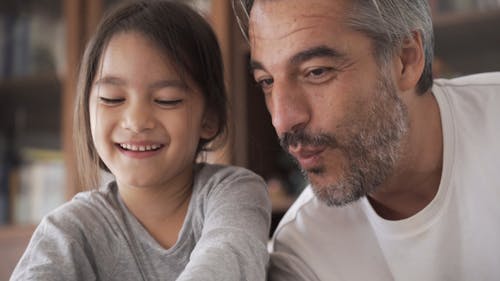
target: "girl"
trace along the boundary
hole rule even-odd
[[[159,1],[133,2],[117,10],[104,19],[87,48],[82,63],[75,115],[75,132],[82,182],[87,186],[96,186],[101,168],[113,174],[115,179],[101,189],[77,194],[74,199],[44,218],[35,232],[26,250],[10,280],[264,280],[268,255],[266,249],[270,220],[270,204],[264,182],[246,169],[195,163],[196,156],[226,130],[226,103],[221,55],[214,33],[202,17],[183,4]]]

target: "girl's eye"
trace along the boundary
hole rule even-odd
[[[99,100],[100,102],[106,105],[117,105],[121,103],[126,100],[123,98],[108,98],[101,96],[100,95]]]
[[[183,100],[181,99],[170,100],[166,100],[156,99],[155,102],[160,105],[166,107],[170,107],[175,106],[181,103],[182,103]]]

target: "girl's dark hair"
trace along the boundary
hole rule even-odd
[[[227,101],[223,73],[223,64],[220,49],[215,34],[205,19],[186,4],[170,1],[134,1],[120,6],[108,14],[100,23],[96,32],[87,45],[80,67],[74,117],[74,134],[77,157],[79,185],[84,188],[95,187],[99,184],[100,168],[109,171],[98,155],[93,143],[90,126],[89,105],[89,98],[93,82],[98,71],[101,58],[111,38],[118,33],[131,31],[140,33],[156,45],[176,67],[181,78],[192,81],[204,95],[206,110],[217,117],[218,131],[212,139],[201,139],[198,146],[198,152],[209,149],[210,142],[214,148],[214,140],[218,139],[221,143],[225,140],[227,129]]]

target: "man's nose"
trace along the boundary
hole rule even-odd
[[[271,115],[273,125],[277,133],[280,137],[285,133],[299,130],[304,128],[310,120],[310,114],[307,97],[301,89],[286,82],[280,82],[278,83],[275,81],[272,92],[267,99],[267,105]]]
[[[150,107],[148,102],[129,101],[125,111],[122,118],[122,127],[135,133],[139,133],[147,130],[154,129],[155,123],[153,116],[153,109]]]

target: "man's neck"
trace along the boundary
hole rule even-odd
[[[443,157],[443,140],[440,114],[437,101],[431,92],[419,96],[412,92],[413,96],[407,101],[410,121],[409,132],[402,144],[402,154],[396,165],[394,172],[383,185],[379,186],[376,191],[368,196],[369,201],[376,212],[382,217],[389,220],[398,220],[407,218],[412,216],[427,206],[434,198],[438,190],[441,178]]]

